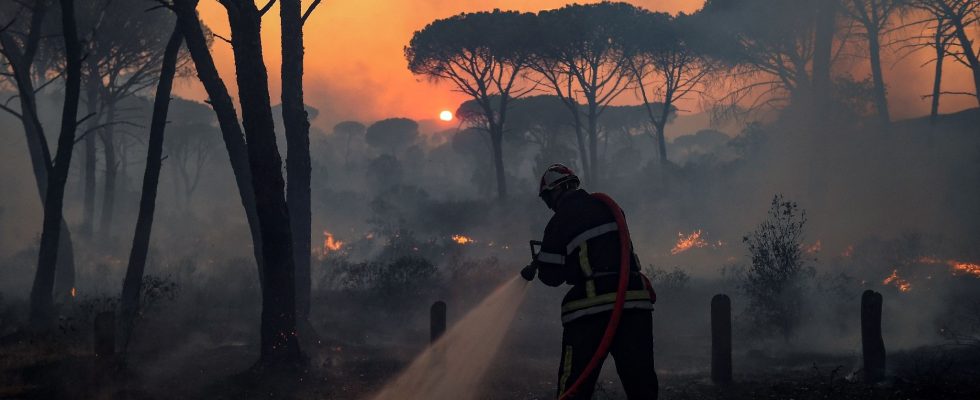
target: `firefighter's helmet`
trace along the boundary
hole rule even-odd
[[[571,169],[564,165],[555,163],[549,166],[541,177],[539,189],[539,197],[550,191],[570,182],[574,182],[576,186],[580,183],[579,179]]]

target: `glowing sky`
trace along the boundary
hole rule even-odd
[[[305,26],[306,67],[305,82],[306,102],[322,112],[312,124],[327,131],[338,121],[352,119],[367,122],[386,117],[401,116],[417,119],[438,119],[440,111],[455,109],[466,97],[453,91],[449,84],[436,84],[414,76],[407,69],[402,50],[414,32],[433,20],[460,13],[497,8],[530,11],[560,7],[568,2],[555,0],[326,0],[318,7]],[[931,67],[919,68],[928,57],[928,51],[900,59],[894,55],[886,60],[886,80],[894,85],[889,88],[892,112],[897,117],[928,113],[928,101],[920,98],[931,89]],[[279,102],[279,15],[276,6],[264,17],[263,30],[266,63],[268,67],[274,104]],[[236,92],[232,52],[229,44],[216,39],[212,50],[220,71],[233,96]],[[216,33],[228,38],[227,16],[216,0],[202,0],[199,9],[206,24]],[[651,10],[673,12],[693,12],[703,4],[703,0],[632,0],[628,2]],[[204,92],[196,78],[183,80],[176,89],[178,95],[198,100],[205,99]],[[967,82],[968,71],[950,61],[946,73],[947,87]],[[945,112],[976,105],[969,98],[943,97]],[[863,77],[862,60],[851,61],[854,76]],[[621,102],[632,103],[628,95]],[[696,111],[693,103],[685,108]],[[304,0],[305,7],[312,0]]]

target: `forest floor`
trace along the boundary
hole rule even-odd
[[[51,338],[14,335],[0,340],[0,399],[234,399],[269,398],[366,400],[411,359],[410,352],[403,349],[325,344],[308,347],[309,361],[303,371],[283,374],[248,372],[256,357],[253,346],[238,344],[188,349],[167,354],[131,354],[127,365],[117,359],[98,359],[78,345],[67,345]],[[733,400],[766,399],[980,399],[980,353],[975,349],[952,349],[935,347],[894,354],[889,359],[889,378],[883,383],[871,385],[859,382],[848,368],[852,360],[827,356],[796,356],[770,361],[771,368],[752,367],[756,372],[736,374],[734,383],[722,386],[712,384],[704,371],[679,372],[660,370],[660,399],[729,399]],[[554,390],[554,360],[521,359],[510,354],[501,354],[488,375],[479,399],[550,399]],[[625,399],[610,361],[601,377],[594,399]],[[758,364],[759,360],[742,360],[743,365]]]

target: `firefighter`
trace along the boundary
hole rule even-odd
[[[536,271],[540,281],[549,286],[556,287],[566,283],[572,285],[562,301],[561,317],[563,326],[561,361],[559,367],[557,392],[559,397],[577,380],[596,351],[604,334],[615,302],[620,268],[620,242],[612,210],[604,203],[579,187],[581,181],[567,166],[555,164],[547,168],[541,179],[539,196],[554,213],[547,225],[540,249],[531,265],[527,266],[520,274],[532,281]],[[616,368],[629,400],[657,399],[658,381],[654,368],[652,326],[652,313],[655,296],[646,278],[641,275],[637,256],[633,254],[630,261],[630,274],[623,313],[609,351],[615,362]],[[600,369],[596,367],[570,399],[591,399]]]

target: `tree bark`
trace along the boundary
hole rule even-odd
[[[820,0],[817,10],[812,75],[813,99],[816,106],[816,119],[818,120],[829,113],[832,89],[831,68],[833,48],[833,39],[836,28],[837,0]]]
[[[937,18],[937,25],[934,40],[934,44],[936,51],[936,58],[933,89],[932,94],[930,116],[930,124],[935,125],[938,120],[941,93],[943,68],[945,56],[945,40],[942,29],[943,25],[943,18]]]
[[[588,112],[587,116],[588,120],[588,128],[589,164],[589,174],[592,180],[591,185],[599,188],[599,177],[598,154],[598,118],[597,105],[593,99],[589,97]]]
[[[54,284],[56,263],[58,257],[59,237],[63,214],[63,204],[65,187],[75,138],[80,91],[81,51],[76,28],[73,0],[60,0],[61,8],[61,24],[65,47],[66,60],[65,79],[65,97],[57,150],[48,180],[43,222],[37,269],[30,296],[30,315],[32,324],[36,327],[45,327],[50,324],[53,311],[52,291]]]
[[[19,103],[21,111],[20,119],[23,125],[34,176],[42,206],[46,202],[49,175],[51,168],[51,156],[37,110],[35,92],[31,70],[41,37],[41,26],[47,11],[45,4],[39,3],[33,9],[29,31],[23,50],[4,33],[0,32],[0,42],[5,50],[18,92]],[[67,298],[75,283],[74,258],[72,240],[66,224],[63,218],[60,223],[62,231],[58,244],[59,256],[56,263],[56,278],[55,288],[59,298]]]
[[[502,140],[503,132],[503,127],[497,124],[492,124],[490,133],[493,156],[494,169],[496,176],[496,180],[498,199],[502,200],[507,197],[506,178],[503,160]]]
[[[163,57],[161,72],[156,91],[147,147],[147,155],[138,216],[130,255],[122,290],[120,324],[122,352],[125,352],[132,334],[139,306],[140,295],[152,229],[156,199],[162,163],[163,144],[172,87],[176,69],[177,58],[182,42],[182,36],[178,24],[169,38]]]
[[[247,141],[248,159],[252,175],[252,185],[255,195],[261,232],[264,263],[264,278],[261,326],[261,364],[296,364],[302,359],[296,334],[295,262],[291,226],[285,195],[285,183],[281,172],[282,162],[277,146],[268,85],[268,76],[263,60],[261,40],[261,14],[253,2],[246,1],[227,7],[240,101],[242,108],[243,126]]]
[[[210,52],[196,12],[197,0],[175,0],[174,7],[188,49],[194,62],[198,76],[208,95],[210,104],[215,112],[229,158],[253,243],[253,256],[256,262],[260,285],[264,288],[264,261],[262,245],[263,241],[258,217],[255,193],[252,186],[252,174],[249,168],[247,146],[232,99],[217,70]]]
[[[591,181],[590,163],[588,157],[588,151],[586,146],[581,118],[578,114],[577,108],[573,107],[572,111],[573,113],[573,122],[576,136],[576,140],[579,154],[582,164],[582,171],[585,175],[587,181]]]
[[[309,121],[304,102],[303,83],[304,48],[302,12],[300,0],[280,0],[281,21],[282,63],[281,73],[282,87],[281,95],[283,120],[287,145],[287,200],[293,239],[293,250],[296,273],[296,300],[298,319],[307,320],[311,307],[311,217],[311,164],[309,146]]]
[[[879,31],[872,29],[868,29],[869,52],[874,88],[874,95],[876,110],[881,126],[886,127],[890,124],[890,117],[881,62],[879,36]]]
[[[83,175],[84,182],[83,199],[83,221],[81,227],[81,232],[83,236],[91,239],[94,231],[94,223],[96,192],[96,168],[97,160],[95,128],[98,124],[99,118],[92,117],[87,125],[87,132],[84,139],[84,151],[85,157]],[[98,100],[99,84],[97,80],[99,76],[98,67],[89,62],[89,72],[86,84],[86,105],[88,114],[96,114],[98,110]]]
[[[974,93],[980,107],[980,60],[977,55],[973,50],[972,43],[967,34],[961,18],[952,18],[950,22],[954,24],[955,34],[963,50],[963,54],[966,58],[970,67],[972,75],[974,79],[975,92]]]
[[[114,213],[114,206],[116,190],[116,181],[119,164],[117,157],[114,140],[114,130],[112,125],[115,117],[115,105],[111,101],[106,108],[105,121],[107,125],[100,136],[102,140],[105,165],[103,188],[102,207],[100,215],[99,232],[103,244],[108,244],[111,234],[111,226]]]

